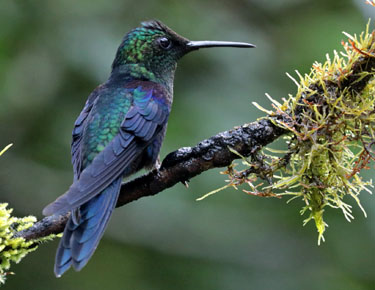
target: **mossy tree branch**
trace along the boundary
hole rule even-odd
[[[185,147],[171,153],[164,159],[161,168],[122,185],[120,197],[116,206],[121,206],[145,196],[154,195],[180,182],[184,182],[212,168],[229,166],[228,174],[232,180],[229,185],[235,186],[242,183],[246,183],[252,186],[253,193],[266,196],[271,190],[287,188],[291,185],[300,187],[299,192],[288,193],[305,199],[307,205],[302,211],[310,210],[311,214],[307,221],[314,218],[319,232],[319,241],[322,237],[325,226],[322,216],[325,206],[341,208],[347,218],[351,214],[341,200],[345,194],[349,194],[359,202],[357,196],[361,190],[366,188],[366,184],[361,181],[358,174],[374,156],[374,150],[370,148],[375,144],[375,106],[375,32],[366,31],[359,39],[349,36],[349,43],[344,44],[345,51],[342,56],[336,53],[333,62],[329,58],[325,64],[315,63],[310,74],[299,78],[297,94],[280,104],[273,100],[275,112],[265,110],[268,116],[255,122],[218,134],[201,142],[194,147]],[[28,240],[36,240],[42,237],[62,232],[68,215],[57,217],[46,217],[29,228],[14,235]],[[287,136],[288,152],[281,158],[273,156],[259,156],[260,149],[282,136]],[[268,181],[265,191],[260,193],[250,177],[254,175]],[[234,171],[231,165],[234,159],[242,159],[250,166],[245,171]],[[361,154],[353,155],[354,162],[349,164],[350,146],[357,146],[356,141],[361,149]],[[284,167],[284,174],[278,181],[272,174]],[[263,157],[270,158],[270,162],[263,162]],[[349,167],[342,171],[343,163]],[[354,182],[347,181],[354,177]],[[332,176],[338,179],[332,181]],[[342,188],[336,184],[343,184]],[[342,164],[340,158],[344,160]]]

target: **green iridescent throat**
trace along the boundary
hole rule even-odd
[[[136,79],[141,78],[145,78],[151,81],[155,81],[154,82],[158,81],[158,79],[154,73],[150,70],[146,68],[143,64],[129,64],[125,65],[131,77],[135,78]]]
[[[158,83],[164,85],[171,93],[173,89],[174,74],[176,66],[170,70],[162,71],[162,70],[154,72],[146,67],[144,64],[124,64],[117,67],[112,70],[112,75],[123,76],[123,78],[128,78],[138,80],[146,80]]]

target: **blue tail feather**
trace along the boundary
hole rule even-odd
[[[69,218],[68,223],[64,231],[64,235],[61,240],[57,251],[55,265],[55,273],[58,278],[61,275],[72,266],[78,271],[86,264],[94,252],[102,236],[110,218],[117,201],[122,178],[118,178],[100,194],[81,206],[79,210],[80,217],[76,222],[79,224],[75,224],[72,217]]]

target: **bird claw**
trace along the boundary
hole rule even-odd
[[[155,169],[159,171],[161,167],[161,165],[160,156],[158,156],[155,162],[154,167]]]
[[[188,185],[189,180],[185,180],[180,182],[188,189],[189,187],[189,183]]]

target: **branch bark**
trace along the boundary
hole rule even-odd
[[[270,119],[260,119],[258,121],[235,128],[231,130],[220,133],[208,139],[202,141],[194,147],[184,147],[167,155],[163,161],[159,170],[154,170],[140,177],[126,183],[122,185],[117,205],[119,207],[136,200],[142,197],[154,195],[181,182],[187,181],[207,170],[214,168],[227,166],[231,164],[233,160],[240,158],[231,152],[230,147],[244,156],[249,156],[276,139],[287,132],[286,131],[274,125]],[[61,216],[53,216],[45,217],[29,229],[19,232],[16,236],[31,240],[62,232],[69,216],[69,214]]]

